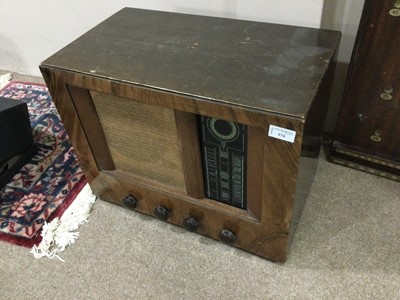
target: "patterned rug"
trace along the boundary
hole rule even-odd
[[[23,246],[30,247],[38,244],[41,240],[40,231],[44,223],[62,215],[87,182],[85,178],[56,109],[47,89],[44,85],[19,82],[12,82],[0,91],[0,97],[22,100],[27,103],[33,132],[33,138],[38,150],[35,156],[13,178],[5,187],[0,190],[0,239]]]

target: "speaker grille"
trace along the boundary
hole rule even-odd
[[[176,188],[185,189],[184,179],[180,151],[173,110],[168,108],[158,107],[129,99],[114,96],[102,93],[91,91],[91,95],[99,117],[116,168],[142,177],[158,181]]]

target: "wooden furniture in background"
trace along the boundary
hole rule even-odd
[[[332,59],[341,34],[331,31],[200,16],[132,9],[123,9],[42,63],[40,68],[87,177],[93,190],[100,198],[155,217],[243,249],[275,261],[284,261],[287,255],[288,247],[313,178],[321,142],[324,116],[327,105],[333,66]],[[233,126],[245,124],[247,137],[246,186],[247,205],[243,209],[207,198],[198,120],[200,115],[222,120]]]
[[[400,181],[400,1],[387,0],[381,1],[366,0],[351,61],[343,99],[331,149],[328,158],[333,162],[395,180]]]

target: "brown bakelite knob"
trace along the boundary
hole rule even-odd
[[[133,210],[134,209],[137,207],[137,201],[133,196],[129,195],[127,196],[123,199],[123,205],[128,208]]]
[[[183,222],[183,227],[189,231],[193,232],[197,231],[199,225],[197,220],[193,217],[187,217],[189,218],[185,218]]]
[[[219,233],[219,237],[221,241],[227,244],[231,244],[234,243],[236,239],[236,235],[231,231],[226,229],[224,229]]]
[[[166,221],[169,217],[170,213],[168,209],[162,206],[158,206],[154,211],[155,216],[160,220]]]

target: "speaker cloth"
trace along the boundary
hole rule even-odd
[[[107,94],[91,91],[92,98],[105,134],[114,163],[116,168],[149,179],[154,180],[172,186],[176,188],[185,189],[185,185],[179,145],[174,116],[174,111],[168,108],[158,107],[129,99],[113,96]]]

